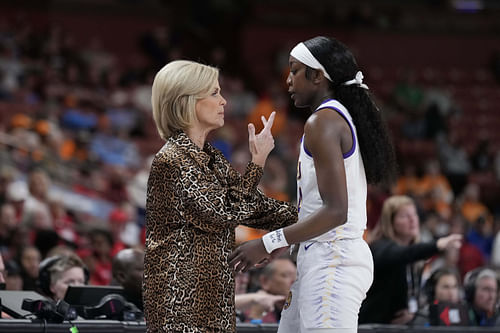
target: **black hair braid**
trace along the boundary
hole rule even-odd
[[[396,160],[392,142],[389,136],[387,126],[381,115],[380,111],[370,97],[368,92],[356,85],[340,86],[336,89],[336,98],[348,109],[351,116],[356,127],[358,141],[365,168],[365,171],[368,183],[374,184],[381,183],[389,184],[394,180],[396,172]]]
[[[356,127],[359,146],[364,164],[367,182],[371,184],[390,184],[396,176],[396,160],[393,145],[388,133],[388,129],[381,115],[380,111],[372,99],[368,91],[355,84],[346,86],[342,83],[354,79],[358,69],[355,58],[345,45],[335,39],[321,36],[303,42],[316,58],[324,67],[333,80],[330,84],[334,97],[342,103],[348,110]]]

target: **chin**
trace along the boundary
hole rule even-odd
[[[307,104],[306,106],[303,102],[302,104],[299,100],[294,99],[294,106],[298,108],[305,108],[309,106]]]

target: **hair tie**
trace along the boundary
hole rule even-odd
[[[369,87],[365,84],[363,84],[363,79],[364,77],[361,71],[358,71],[356,74],[354,79],[344,82],[343,85],[347,85],[346,86],[355,84],[362,88],[367,89],[368,91]]]

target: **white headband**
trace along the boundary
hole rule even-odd
[[[326,70],[305,45],[302,41],[294,47],[290,53],[290,55],[297,59],[302,63],[314,69],[318,69],[322,71],[324,75],[329,81],[334,82],[329,75]],[[354,79],[344,82],[343,85],[349,85],[356,84],[361,87],[365,89],[369,89],[367,85],[363,83],[363,75],[361,71],[358,71]]]
[[[302,63],[314,69],[321,69],[325,77],[330,81],[333,81],[325,69],[320,63],[312,54],[306,46],[301,42],[294,47],[290,53],[290,55],[297,59]]]

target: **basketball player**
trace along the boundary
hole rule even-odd
[[[292,99],[296,107],[309,108],[312,113],[306,122],[300,150],[297,179],[299,223],[267,233],[263,237],[243,244],[232,253],[230,265],[237,271],[246,270],[265,259],[275,250],[293,244],[299,244],[297,259],[298,278],[293,285],[283,312],[278,332],[357,332],[359,308],[373,280],[373,260],[369,248],[362,237],[366,226],[366,205],[367,183],[389,182],[394,174],[395,166],[394,152],[379,110],[371,98],[354,58],[346,46],[332,38],[316,37],[297,45],[291,52],[289,60],[290,72],[287,81]]]

